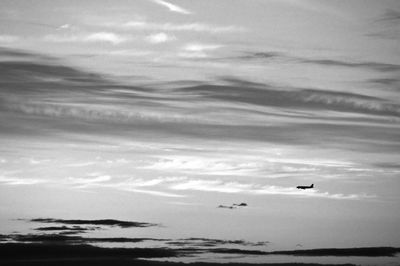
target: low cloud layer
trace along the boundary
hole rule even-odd
[[[63,224],[78,225],[96,225],[113,226],[117,226],[122,228],[137,227],[143,227],[158,226],[157,224],[129,221],[124,221],[111,219],[93,220],[73,220],[63,219],[43,218],[37,218],[29,220],[32,222],[49,223]]]

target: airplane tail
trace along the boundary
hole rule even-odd
[[[314,184],[313,184],[309,187],[314,188]]]

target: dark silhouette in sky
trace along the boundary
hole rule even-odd
[[[237,204],[235,203],[230,206],[224,205],[219,205],[218,208],[226,208],[233,209],[239,207],[244,207],[248,206],[247,203],[243,203],[243,202],[239,204]]]
[[[309,185],[311,186],[297,186],[297,189],[304,189],[302,190],[310,189],[314,188],[314,184]]]
[[[33,219],[29,220],[32,222],[51,223],[63,224],[74,225],[96,225],[113,226],[117,226],[122,228],[135,227],[144,227],[159,226],[158,224],[142,222],[128,221],[124,221],[112,219],[90,220],[78,220],[80,219],[72,220],[59,219],[49,218],[35,218],[37,219]]]

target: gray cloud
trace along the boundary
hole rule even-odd
[[[388,169],[399,170],[400,172],[400,163],[381,162],[380,163],[376,163],[372,165],[380,168]]]
[[[377,21],[389,22],[393,22],[398,23],[400,22],[400,10],[398,10],[390,9],[386,11]]]
[[[396,64],[383,63],[375,62],[349,62],[336,60],[328,59],[305,59],[300,62],[329,66],[349,67],[352,68],[362,68],[369,69],[382,72],[387,72],[400,71],[400,65]]]
[[[270,59],[281,58],[285,58],[289,57],[283,54],[284,53],[272,52],[245,52],[244,54],[236,57],[232,57],[232,59],[240,59],[244,60],[259,59]]]
[[[303,88],[279,87],[227,77],[222,78],[226,85],[216,85],[182,86],[178,88],[151,88],[121,84],[97,74],[66,66],[56,59],[45,61],[35,60],[26,52],[16,52],[10,49],[2,51],[10,56],[14,54],[20,59],[0,63],[2,89],[0,93],[0,126],[2,134],[36,135],[45,136],[50,135],[65,136],[72,133],[142,138],[152,136],[159,139],[171,137],[223,140],[242,140],[301,145],[316,144],[351,149],[355,148],[372,151],[378,146],[390,152],[398,148],[397,141],[400,137],[392,124],[385,125],[384,119],[397,119],[400,114],[399,105],[374,97],[357,94]],[[323,116],[333,110],[336,116]],[[272,123],[265,123],[275,117],[279,119]],[[26,55],[26,61],[18,61]]]
[[[25,26],[38,27],[42,28],[57,29],[59,26],[43,23],[27,20],[16,19],[10,18],[2,18],[0,21],[5,24],[15,25],[16,24],[21,24]]]
[[[377,84],[383,85],[383,86],[391,88],[395,90],[400,90],[400,79],[394,77],[392,78],[381,78],[371,79],[367,81],[370,82]]]
[[[400,105],[389,103],[379,98],[350,93],[317,90],[313,89],[306,89],[288,90],[288,88],[279,89],[266,85],[264,89],[251,87],[232,86],[202,85],[198,86],[178,89],[179,92],[193,95],[199,97],[234,102],[239,102],[256,105],[289,108],[296,108],[313,110],[332,110],[344,112],[352,112],[379,115],[400,116]]]
[[[229,57],[217,59],[218,60],[273,60],[290,61],[295,63],[304,64],[311,64],[325,66],[341,67],[354,68],[359,68],[372,70],[382,72],[389,72],[400,71],[400,65],[396,64],[378,62],[364,61],[359,62],[353,61],[346,61],[334,59],[320,58],[307,58],[296,56],[291,55],[278,52],[246,52],[240,55],[233,57]]]
[[[2,81],[10,81],[24,83],[22,82],[34,81],[38,82],[46,78],[57,79],[65,79],[62,81],[76,81],[101,82],[105,82],[106,80],[101,78],[99,75],[91,73],[80,71],[71,67],[60,65],[60,62],[55,61],[43,63],[41,62],[30,62],[10,61],[0,62],[1,75]],[[19,54],[20,56],[24,56],[23,54]],[[13,55],[10,52],[9,55]],[[61,80],[55,80],[59,82]]]
[[[175,102],[204,99],[224,101],[239,104],[250,104],[262,106],[309,110],[333,110],[343,112],[350,112],[389,116],[399,116],[400,108],[397,104],[391,103],[379,98],[350,93],[326,91],[303,88],[282,88],[249,82],[243,80],[224,78],[232,85],[203,85],[169,90],[169,95],[166,97],[161,94],[157,94],[157,90],[117,84],[96,74],[75,69],[67,66],[34,62],[0,62],[0,67],[2,80],[8,82],[7,87],[0,93],[3,108],[28,114],[51,116],[80,117],[86,119],[103,119],[117,121],[135,120],[139,119],[160,121],[165,119],[174,121],[180,117],[171,115],[169,119],[161,114],[144,112],[129,106],[133,103],[138,104],[143,107],[155,105],[172,109]],[[30,94],[32,97],[28,100],[16,97]],[[162,103],[168,101],[172,104],[166,105]],[[45,91],[47,100],[42,98]],[[186,116],[180,116],[184,121]],[[165,110],[161,110],[163,114]]]
[[[6,48],[0,46],[0,61],[9,61],[7,60],[16,61],[35,61],[44,62],[50,60],[54,60],[54,58],[52,58],[43,54],[33,53],[27,52],[23,50]]]
[[[373,26],[370,31],[366,36],[374,38],[382,39],[395,40],[399,40],[400,32],[399,24],[400,22],[400,9],[387,9],[384,13],[380,14],[373,22],[374,22]]]

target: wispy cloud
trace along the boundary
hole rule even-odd
[[[251,183],[227,182],[220,180],[193,179],[169,186],[172,190],[194,190],[210,192],[231,193],[238,193],[258,195],[279,195],[286,196],[305,197],[316,198],[339,199],[357,199],[374,198],[374,196],[363,194],[332,194],[328,192],[320,192],[315,189],[304,191],[300,191],[294,187],[286,187],[262,185]]]
[[[56,29],[59,30],[65,30],[73,28],[72,27],[72,25],[70,24],[64,24],[60,26]]]
[[[16,42],[20,40],[20,37],[19,36],[11,35],[0,35],[0,43],[6,44],[8,43],[12,43]]]
[[[166,122],[191,122],[199,121],[200,118],[192,117],[160,110],[147,110],[144,108],[140,111],[138,107],[134,109],[128,108],[116,108],[108,105],[104,106],[94,105],[90,106],[86,104],[74,103],[76,104],[47,104],[38,102],[29,104],[25,103],[7,102],[4,108],[6,108],[27,114],[54,117],[78,118],[79,119],[97,121],[129,122],[138,121],[146,121],[155,123]]]
[[[182,14],[188,15],[193,13],[183,8],[169,2],[161,0],[153,0],[153,2],[163,6],[167,7],[170,11]]]
[[[144,30],[167,31],[179,31],[200,32],[217,33],[230,32],[234,32],[243,31],[244,28],[236,26],[219,26],[202,23],[186,23],[182,24],[170,23],[158,23],[148,22],[144,20],[135,20],[133,21],[129,21],[121,24],[119,23],[108,23],[107,25],[110,27],[115,27],[129,29]]]
[[[225,60],[245,60],[243,61],[251,60],[255,60],[270,61],[274,60],[274,62],[280,61],[281,62],[289,62],[301,64],[311,64],[329,67],[336,67],[357,68],[382,72],[391,72],[400,71],[400,65],[392,63],[369,61],[358,61],[349,59],[347,60],[343,59],[329,58],[319,58],[317,57],[309,58],[287,54],[279,52],[269,52],[271,51],[264,52],[246,52],[240,55],[226,58]],[[218,60],[224,60],[223,58]]]
[[[2,183],[8,185],[31,185],[45,183],[46,181],[42,179],[28,178],[10,177],[4,176],[0,176],[0,183]]]
[[[222,47],[222,45],[211,44],[193,43],[192,44],[188,44],[183,47],[184,50],[192,52],[199,52],[211,50],[214,50]]]
[[[179,194],[166,192],[162,191],[150,190],[136,189],[132,188],[130,189],[123,189],[123,190],[131,192],[146,194],[156,196],[164,197],[179,198],[186,197],[186,195]]]
[[[186,197],[186,195],[174,193],[171,193],[170,190],[179,191],[196,191],[239,194],[262,195],[275,195],[310,198],[318,198],[350,200],[355,200],[375,198],[375,195],[359,194],[348,194],[321,192],[317,189],[313,189],[305,191],[301,191],[293,187],[286,187],[266,185],[255,183],[246,183],[234,181],[225,181],[221,179],[194,179],[186,177],[161,177],[150,179],[140,179],[130,178],[124,181],[116,182],[105,182],[113,179],[109,176],[97,176],[99,177],[77,178],[68,178],[68,182],[81,188],[94,188],[99,187],[108,188],[137,193],[149,194],[150,195],[166,197]]]
[[[30,158],[29,157],[28,162],[33,165],[45,164],[51,162],[51,160],[49,159],[40,159]]]
[[[201,172],[202,174],[213,175],[241,175],[245,174],[254,173],[253,174],[260,170],[260,164],[257,162],[248,162],[244,161],[240,162],[238,160],[226,159],[221,159],[208,157],[182,156],[172,156],[163,158],[142,168],[149,169],[161,171],[167,171],[187,173],[196,173]]]
[[[148,56],[154,53],[153,52],[153,51],[146,50],[130,49],[123,49],[121,50],[114,50],[107,53],[108,54],[114,56],[119,56],[123,57],[127,56],[138,57]]]
[[[186,197],[186,195],[178,194],[165,191],[167,189],[162,185],[173,183],[188,179],[185,177],[160,177],[151,179],[133,178],[129,178],[125,180],[106,183],[106,181],[112,180],[110,176],[99,176],[92,178],[70,178],[67,180],[72,181],[72,184],[77,184],[82,185],[79,187],[88,188],[96,188],[100,187],[105,188],[114,189],[122,191],[145,194],[156,196],[165,197],[170,197],[175,198]]]
[[[123,37],[114,33],[106,32],[99,32],[97,33],[93,33],[88,35],[85,39],[85,41],[92,42],[108,42],[114,44],[118,44],[123,42],[127,39]]]
[[[72,177],[67,178],[65,184],[77,186],[79,188],[96,188],[101,187],[115,189],[123,191],[146,194],[155,196],[179,198],[187,196],[183,194],[172,193],[167,190],[184,191],[196,191],[239,194],[264,195],[275,195],[299,197],[318,198],[350,200],[356,200],[372,198],[376,196],[364,194],[348,194],[321,192],[315,189],[304,191],[300,191],[293,187],[286,187],[263,185],[255,183],[245,183],[233,181],[226,181],[219,179],[193,179],[186,177],[160,177],[153,179],[135,179],[131,178],[120,182],[107,182],[114,178],[108,175],[99,175],[101,176],[80,178]],[[30,185],[47,183],[52,184],[53,182],[40,179],[8,177],[0,176],[0,183],[8,185]],[[153,187],[157,189],[142,189]],[[58,181],[57,185],[61,185]]]
[[[327,66],[348,67],[351,68],[361,68],[370,69],[378,71],[385,72],[400,71],[400,65],[396,64],[383,63],[377,62],[349,62],[337,60],[327,59],[304,59],[299,61],[306,63],[322,65]]]
[[[191,43],[184,46],[179,54],[179,56],[189,58],[203,58],[208,56],[206,52],[208,51],[212,51],[220,48],[224,46],[220,45],[214,44]]]
[[[375,97],[352,93],[319,90],[315,89],[305,89],[299,88],[295,91],[294,88],[278,88],[265,85],[264,88],[258,88],[253,86],[249,86],[243,89],[243,84],[238,84],[234,86],[213,86],[215,85],[199,86],[179,89],[183,92],[196,93],[205,98],[210,98],[228,101],[237,101],[249,104],[268,106],[278,106],[288,108],[320,109],[333,110],[348,112],[365,113],[370,114],[400,116],[400,105]]]
[[[176,40],[176,37],[174,36],[167,35],[167,34],[162,32],[160,33],[152,34],[147,36],[146,39],[149,42],[154,44],[163,43],[170,41]]]
[[[174,190],[195,190],[211,192],[234,193],[247,192],[251,190],[252,186],[251,184],[246,184],[235,182],[228,182],[226,183],[220,180],[210,180],[199,179],[195,180],[188,180],[184,182],[177,184],[171,185],[170,188]]]
[[[111,180],[111,176],[107,175],[101,175],[103,176],[91,177],[87,178],[83,178],[71,177],[67,178],[67,182],[69,183],[76,184],[84,186],[87,186],[91,184],[98,183],[106,182]]]
[[[46,35],[44,38],[45,41],[54,42],[100,42],[109,43],[115,45],[116,45],[120,44],[129,40],[130,38],[126,36],[122,36],[118,34],[110,32],[94,32],[96,33],[83,34],[77,35],[73,34],[53,35],[55,34]]]
[[[98,162],[94,161],[89,161],[85,162],[80,162],[68,164],[65,166],[70,167],[84,167],[92,165],[94,165]]]
[[[188,179],[185,177],[157,177],[159,178],[149,179],[143,179],[141,178],[137,179],[131,178],[124,182],[122,184],[127,187],[133,187],[131,188],[142,187],[147,187],[154,186],[162,184],[180,181]]]

